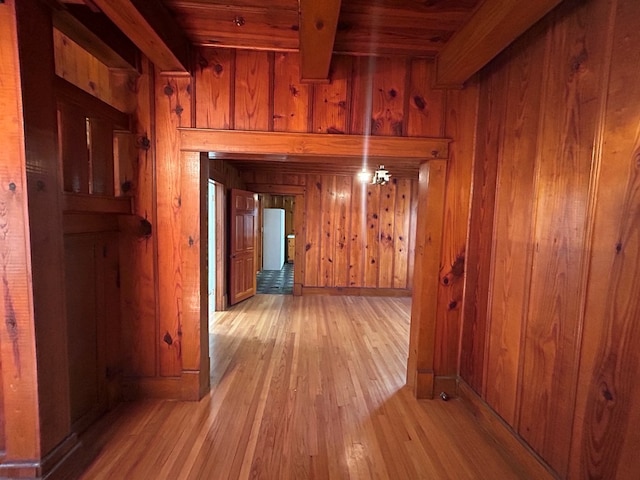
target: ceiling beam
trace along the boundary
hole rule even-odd
[[[162,72],[184,73],[189,71],[189,43],[184,33],[160,0],[92,0],[102,11]]]
[[[524,2],[520,0],[486,0],[474,13],[469,20],[447,43],[438,55],[436,63],[436,87],[460,87],[474,74],[487,64],[504,49],[563,0],[540,0]]]
[[[450,140],[445,138],[371,136],[332,134],[321,134],[224,130],[180,128],[181,151],[218,152],[288,156],[307,158],[312,161],[314,156],[359,159],[365,157],[378,160],[402,158],[419,162],[436,158],[445,160],[448,156],[448,148]]]
[[[107,66],[114,69],[122,69],[137,72],[137,49],[133,43],[101,13],[94,13],[85,6],[71,5],[65,9],[53,10],[53,26],[79,45]]]
[[[329,71],[339,16],[341,0],[326,0],[322,1],[312,0],[299,0],[299,39],[301,59],[301,81],[307,83],[327,83],[329,79]]]

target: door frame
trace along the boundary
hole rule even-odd
[[[182,207],[186,196],[190,207],[181,222],[181,236],[189,241],[182,243],[183,297],[183,375],[186,388],[202,397],[209,388],[208,330],[207,315],[201,315],[201,310],[208,311],[207,282],[202,280],[203,241],[206,237],[206,204],[197,209],[197,201],[208,178],[208,152],[214,152],[219,159],[253,159],[269,161],[278,158],[283,161],[292,156],[300,163],[317,161],[318,157],[330,158],[334,161],[361,163],[365,154],[370,162],[391,166],[413,162],[420,167],[418,216],[409,346],[409,357],[407,363],[407,381],[417,398],[433,398],[435,385],[437,301],[442,240],[445,213],[446,175],[450,139],[417,137],[380,137],[356,135],[319,134],[179,128],[180,138],[181,185],[183,194]],[[200,248],[194,248],[193,230],[200,224]],[[296,241],[296,262],[298,259],[298,246]]]
[[[288,196],[295,196],[295,203],[293,215],[293,229],[296,236],[294,263],[294,281],[293,296],[302,296],[302,290],[304,274],[304,261],[305,261],[303,236],[304,232],[304,209],[302,207],[305,203],[305,199],[306,187],[295,185],[257,184],[247,184],[247,189],[260,195],[265,194]]]

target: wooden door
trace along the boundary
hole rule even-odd
[[[229,280],[229,304],[233,305],[256,294],[256,281],[257,205],[256,194],[246,191],[232,189],[230,197],[230,257]]]
[[[119,259],[118,234],[114,232],[65,235],[65,282],[67,322],[67,347],[69,375],[71,430],[80,434],[108,409],[110,400],[109,391],[112,377],[119,368],[119,326],[120,322]]]

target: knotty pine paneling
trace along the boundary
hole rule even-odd
[[[348,243],[351,212],[351,204],[352,178],[348,176],[336,176],[335,190],[336,196],[333,211],[333,235],[334,251],[333,255],[334,277],[334,285],[338,287],[344,287],[348,286],[349,267],[349,243]]]
[[[426,59],[411,59],[409,73],[408,108],[405,112],[407,126],[406,131],[406,136],[424,136],[441,137],[444,132],[444,104],[446,91],[431,88],[434,82],[433,76],[435,71],[433,62]]]
[[[179,147],[178,127],[191,127],[191,77],[169,77],[156,74],[155,81],[156,147],[157,158],[163,160],[156,163],[157,198],[157,221],[156,232],[158,240],[157,252],[158,262],[158,330],[156,340],[159,353],[159,372],[161,376],[168,377],[180,376],[182,369],[181,346],[182,289],[181,252],[181,169]]]
[[[350,134],[367,135],[371,134],[371,130],[373,83],[373,76],[375,69],[376,61],[376,57],[363,56],[361,57],[354,57],[352,60],[350,107]]]
[[[494,146],[489,141],[489,132],[492,127],[489,123],[479,121],[477,125],[472,180],[473,187],[470,208],[467,247],[465,258],[465,272],[466,276],[464,301],[459,374],[476,392],[484,394],[484,375],[489,366],[485,361],[486,345],[485,341],[488,334],[488,302],[490,278],[493,222],[495,204],[497,165]],[[479,119],[487,118],[491,97],[487,93],[485,76],[479,76],[483,87],[483,94],[479,97],[477,110]]]
[[[638,126],[638,113],[640,106],[640,86],[635,80],[640,64],[640,55],[636,46],[640,43],[640,35],[636,25],[640,9],[637,2],[618,2],[612,13],[609,31],[612,49],[609,68],[602,68],[611,75],[606,95],[600,95],[599,101],[602,108],[601,129],[594,142],[597,177],[597,199],[592,206],[593,217],[589,267],[581,357],[569,478],[611,478],[630,480],[640,476],[637,447],[640,443],[640,387],[637,380],[640,370],[640,359],[637,347],[640,337],[640,276],[640,171],[639,167],[640,137]]]
[[[486,360],[483,383],[485,398],[502,418],[512,423],[516,415],[516,407],[517,381],[522,321],[519,317],[513,320],[499,316],[495,318],[488,313],[487,318],[487,339],[485,355]],[[487,182],[496,182],[497,166],[502,155],[501,147],[504,137],[505,124],[503,120],[506,115],[507,99],[504,93],[507,83],[507,72],[497,72],[482,85],[479,108],[479,125],[477,154],[479,158],[475,168],[488,168],[485,177]],[[491,222],[476,225],[487,229],[479,234],[485,237],[493,232],[494,212],[489,197],[483,205],[492,216]],[[490,285],[494,277],[489,273],[493,267],[492,262],[483,265],[485,272],[479,272],[480,276],[490,275],[487,281]],[[491,197],[496,195],[494,183],[487,186],[493,190]],[[488,242],[492,243],[497,235],[495,232],[493,238],[489,237]],[[488,307],[490,313],[493,306],[489,303]],[[481,278],[479,287],[483,287]],[[477,259],[483,263],[485,259]],[[481,122],[485,117],[487,122]]]
[[[363,287],[376,287],[378,283],[379,266],[379,246],[380,200],[381,190],[378,186],[368,184],[366,191],[365,215],[366,221],[366,233],[364,251],[364,274]]]
[[[397,178],[385,186],[385,192],[381,192],[380,199],[378,240],[379,244],[378,255],[379,259],[378,261],[379,269],[378,286],[382,288],[391,288],[393,284],[394,258],[395,256],[395,218],[396,214],[395,207]]]
[[[304,276],[303,285],[308,286],[318,286],[321,263],[320,261],[321,241],[321,218],[317,218],[321,213],[321,208],[323,197],[323,192],[322,175],[308,174],[306,182],[307,186],[305,194],[305,211],[304,234],[305,253],[304,264]]]
[[[314,84],[313,89],[312,122],[314,133],[348,133],[349,111],[348,101],[350,92],[351,72],[351,66],[352,58],[345,56],[333,56],[329,74],[330,82],[326,84]]]
[[[320,268],[318,286],[326,287],[335,285],[335,272],[334,268],[335,244],[334,237],[339,233],[334,223],[335,219],[336,201],[336,176],[332,175],[322,175],[320,178],[322,195],[320,205],[311,206],[319,212],[316,218],[320,220],[321,227],[318,242],[320,246]]]
[[[523,349],[519,434],[563,476],[567,474],[578,368],[583,302],[581,292],[584,288],[585,262],[587,251],[588,208],[592,170],[592,149],[597,130],[601,106],[591,99],[597,98],[605,80],[606,28],[601,28],[601,18],[608,18],[609,4],[598,2],[586,7],[578,2],[569,2],[552,15],[553,25],[547,32],[548,43],[543,80],[544,88],[538,100],[545,106],[538,137],[545,140],[539,144],[536,162],[535,226],[533,232],[532,277]],[[572,8],[572,15],[567,15],[567,8]],[[557,397],[565,400],[558,404]]]
[[[291,52],[270,52],[200,47],[195,56],[194,90],[196,127],[209,128],[295,132],[366,134],[401,136],[425,136],[440,137],[444,132],[444,91],[431,89],[434,64],[429,60],[388,57],[333,55],[328,84],[309,85],[300,83],[299,55]]]
[[[121,191],[133,197],[133,212],[135,216],[126,223],[128,228],[121,226],[121,244],[120,253],[122,273],[121,278],[123,365],[125,376],[151,377],[157,375],[158,327],[156,316],[156,290],[157,272],[156,257],[158,236],[156,218],[156,179],[155,174],[156,164],[155,147],[152,115],[155,94],[154,85],[154,72],[149,60],[143,57],[141,61],[141,74],[135,83],[138,94],[137,107],[133,115],[134,135],[134,152],[125,151],[120,155]],[[130,172],[128,176],[122,177],[123,172]]]
[[[197,89],[196,93],[195,126],[199,128],[205,128],[226,129],[233,128],[233,117],[231,113],[233,108],[232,101],[234,97],[232,93],[235,61],[235,51],[227,49],[214,49],[200,48],[196,55],[196,66],[194,70],[194,83]]]
[[[287,132],[309,132],[309,107],[310,85],[300,83],[300,57],[298,53],[276,52],[274,58],[273,101],[273,130]]]
[[[365,242],[367,233],[366,210],[367,185],[362,182],[354,181],[352,183],[350,209],[351,215],[349,239],[349,259],[348,286],[362,286],[364,277]]]
[[[237,130],[256,130],[267,131],[272,129],[273,119],[272,92],[271,88],[273,57],[273,53],[260,51],[237,50],[235,57],[234,86],[234,125]]]
[[[445,190],[442,247],[440,263],[441,267],[438,289],[438,301],[436,331],[437,341],[435,347],[434,369],[438,376],[456,376],[458,371],[459,343],[462,313],[469,201],[471,190],[471,181],[473,161],[474,138],[466,132],[474,132],[476,127],[478,96],[479,92],[477,83],[470,81],[464,90],[451,90],[447,92],[445,122],[445,132],[447,137],[455,139],[451,145],[447,168]]]
[[[296,233],[296,242],[303,242],[304,262],[303,275],[299,282],[306,287],[363,287],[409,289],[412,270],[410,252],[415,240],[417,181],[409,178],[397,178],[384,187],[365,184],[350,176],[309,174],[292,177],[276,172],[255,170],[242,175],[247,184],[292,185],[281,181],[288,179],[306,187],[303,203],[295,205],[296,211],[302,206],[303,217],[302,226]],[[265,205],[288,208],[285,196],[264,195]]]
[[[634,454],[640,441],[640,415],[633,406],[640,398],[640,389],[635,387],[640,364],[632,346],[640,340],[636,319],[640,313],[637,297],[639,236],[637,226],[638,210],[637,152],[639,148],[636,106],[640,101],[640,91],[632,80],[640,65],[636,45],[640,40],[632,21],[640,12],[634,3],[597,0],[586,3],[567,1],[486,68],[480,79],[480,100],[470,238],[469,274],[462,341],[461,376],[479,390],[484,375],[484,398],[562,478],[638,478],[640,468]],[[495,209],[489,192],[495,167]],[[487,350],[483,360],[481,353],[485,340]]]
[[[406,84],[408,72],[406,59],[402,57],[375,57],[375,69],[373,74],[372,91],[372,98],[371,135],[403,136],[403,132],[406,130],[404,117],[407,104],[405,102]]]

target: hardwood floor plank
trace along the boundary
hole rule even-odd
[[[258,295],[210,318],[211,393],[199,402],[146,401],[122,406],[107,416],[99,440],[101,451],[82,479],[178,479],[408,479],[541,478],[541,470],[530,471],[475,423],[473,416],[461,401],[417,401],[404,385],[410,318],[410,298]]]

